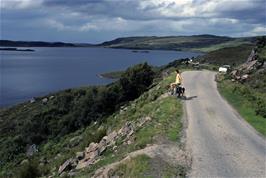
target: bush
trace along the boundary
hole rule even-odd
[[[20,169],[19,168],[18,177],[21,178],[33,178],[40,177],[41,175],[41,173],[37,165],[38,165],[38,163],[34,161],[29,161],[31,162],[24,163]]]
[[[266,118],[266,102],[259,98],[257,102],[257,106],[255,111],[257,115],[261,115],[262,117]]]
[[[148,87],[152,84],[154,76],[154,72],[153,72],[151,67],[146,63],[142,64],[140,64],[128,69],[122,76],[120,80],[120,84],[122,88],[122,95],[123,99],[121,100],[131,100],[139,96],[145,91],[146,91]]]

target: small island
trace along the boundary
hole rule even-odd
[[[0,48],[0,50],[5,51],[21,51],[32,52],[36,50],[30,49],[26,49],[12,48]]]
[[[102,78],[111,79],[119,79],[121,76],[125,71],[112,71],[114,72],[109,72],[103,73],[98,75],[98,77]]]
[[[132,52],[136,53],[140,52],[138,53],[149,53],[149,51],[147,50],[132,50]]]

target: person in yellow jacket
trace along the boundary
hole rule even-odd
[[[179,98],[181,96],[184,96],[185,90],[185,88],[181,86],[182,82],[182,78],[180,73],[178,69],[175,70],[176,74],[176,78],[175,82],[170,84],[170,89],[171,95],[172,95],[178,94]]]
[[[175,70],[176,74],[176,78],[175,82],[170,84],[170,86],[172,90],[176,87],[181,85],[182,81],[182,78],[180,73],[178,69]]]

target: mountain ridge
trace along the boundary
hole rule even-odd
[[[174,50],[181,51],[185,50],[200,51],[204,52],[210,50],[218,49],[223,47],[227,47],[236,46],[243,44],[249,44],[254,42],[256,37],[235,37],[219,36],[208,34],[204,34],[200,35],[180,36],[139,36],[121,37],[99,43],[94,44],[90,43],[75,43],[57,42],[35,41],[20,41],[4,40],[0,40],[0,46],[11,47],[97,47],[114,48],[135,49],[158,50]]]

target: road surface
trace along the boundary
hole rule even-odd
[[[187,146],[192,155],[192,168],[189,177],[266,177],[266,143],[265,139],[257,134],[253,128],[244,121],[220,95],[217,90],[215,79],[215,72],[205,71],[190,71],[182,73],[187,98],[185,101],[186,111],[186,116],[188,120],[187,137]]]

